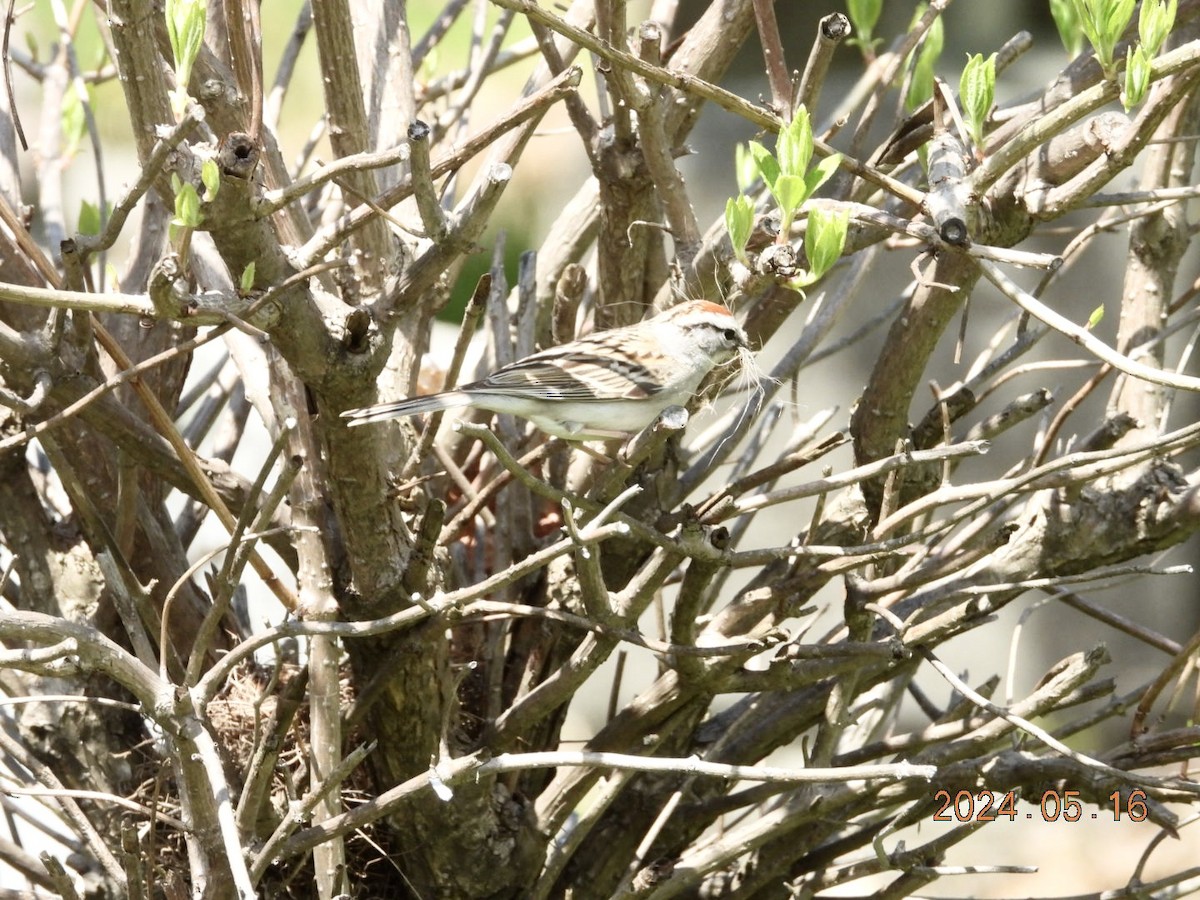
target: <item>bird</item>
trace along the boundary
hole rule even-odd
[[[639,323],[602,331],[538,352],[499,368],[481,380],[443,392],[345,411],[341,415],[352,427],[441,410],[472,407],[526,418],[545,433],[570,441],[597,440],[626,437],[647,427],[666,407],[686,405],[713,368],[750,353],[747,335],[727,306],[706,300],[686,301]]]

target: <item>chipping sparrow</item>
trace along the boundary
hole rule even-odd
[[[711,369],[748,349],[747,336],[727,307],[707,301],[692,301],[672,308],[641,323],[597,333],[526,357],[503,367],[483,379],[454,390],[343,412],[351,426],[453,408],[473,407],[525,417],[546,433],[570,440],[623,437],[647,427],[665,407],[687,403]]]

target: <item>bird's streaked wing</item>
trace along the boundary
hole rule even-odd
[[[656,381],[645,367],[621,358],[581,352],[565,354],[557,351],[548,351],[504,367],[470,388],[518,393],[534,397],[578,401],[594,400],[643,399],[653,396],[658,390]]]

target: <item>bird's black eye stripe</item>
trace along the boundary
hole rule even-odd
[[[741,346],[744,342],[738,329],[731,327],[723,327],[718,324],[711,322],[701,322],[685,326],[690,329],[706,329],[719,334],[724,341],[730,344]]]

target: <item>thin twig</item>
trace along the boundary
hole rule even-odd
[[[1080,612],[1165,653],[1174,656],[1180,653],[1182,645],[1166,636],[1150,629],[1140,623],[1102,607],[1072,591],[1067,590],[1060,585],[1050,585],[1043,588],[1046,592],[1066,605]]]
[[[370,151],[343,157],[322,165],[310,174],[296,179],[282,188],[266,192],[261,203],[255,209],[256,214],[262,216],[271,215],[296,200],[310,193],[326,183],[336,180],[348,172],[383,168],[406,161],[411,153],[408,142],[383,151]]]
[[[158,813],[154,816],[149,808],[125,797],[107,792],[79,789],[34,787],[5,784],[2,789],[6,795],[57,798],[65,797],[109,803],[157,820],[181,832],[188,831],[188,826],[181,820]]]
[[[1200,391],[1200,378],[1177,374],[1141,363],[1111,348],[1086,328],[1077,325],[1038,300],[1021,288],[992,263],[980,259],[980,265],[984,274],[1001,292],[1028,313],[1081,346],[1106,363],[1130,376],[1155,384],[1193,392]]]
[[[11,30],[15,20],[14,12],[15,0],[8,0],[6,11],[2,45],[0,52],[3,56],[5,81],[8,100],[8,106],[15,131],[20,142],[23,153],[28,151],[28,144],[21,121],[13,87],[10,45]]]
[[[956,443],[947,447],[902,452],[853,469],[839,475],[780,490],[754,495],[734,503],[721,519],[758,511],[773,505],[823,493],[872,479],[907,466],[953,458],[981,455],[988,452],[990,445],[985,441]]]
[[[1185,795],[1200,796],[1200,785],[1181,779],[1156,777],[1114,768],[1098,760],[1073,750],[1036,724],[1014,714],[979,694],[961,679],[924,646],[914,647],[952,687],[981,708],[1003,719],[1051,749],[1084,766],[1095,773],[1117,779],[1122,783],[1132,783],[1178,791]]]

